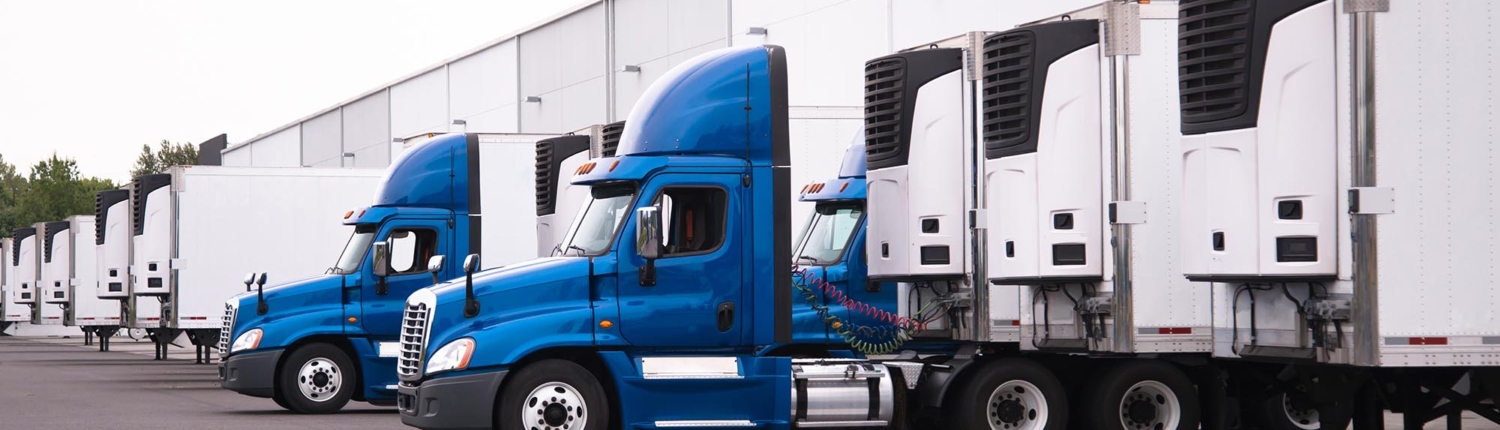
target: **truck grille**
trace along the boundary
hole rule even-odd
[[[904,93],[903,84],[906,68],[906,60],[897,56],[870,61],[865,68],[865,95],[864,100],[866,155],[868,167],[872,169],[886,166],[889,160],[901,158],[902,146],[899,144],[902,106]]]
[[[1179,82],[1181,118],[1184,124],[1211,122],[1235,117],[1246,113],[1250,95],[1249,80],[1254,0],[1184,0],[1179,3],[1178,37],[1179,41]]]
[[[621,135],[622,135],[625,121],[618,121],[618,122],[607,124],[602,127],[602,133],[600,157],[612,157],[616,155]]]
[[[231,336],[233,332],[237,310],[237,303],[233,300],[225,303],[225,313],[222,319],[222,326],[218,344],[219,354],[222,360],[228,355],[230,346],[232,341]]]
[[[421,369],[430,319],[430,307],[428,303],[409,301],[405,309],[400,336],[400,352],[397,365],[398,375],[404,379],[421,375]]]
[[[1030,138],[1032,86],[1032,73],[1035,54],[1033,33],[1024,31],[996,34],[983,42],[983,85],[982,89],[983,137],[987,158],[1000,158],[1005,149],[1024,144]]]

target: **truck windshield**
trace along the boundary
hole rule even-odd
[[[862,206],[856,203],[840,203],[836,204],[819,204],[816,208],[805,234],[796,250],[796,265],[829,265],[842,261],[844,253],[860,223],[863,213]]]
[[[597,185],[590,188],[590,198],[582,207],[559,251],[563,255],[579,256],[598,255],[609,249],[619,227],[627,215],[635,193],[634,184],[612,184],[610,185]]]
[[[350,274],[356,272],[378,228],[378,225],[370,224],[357,225],[354,232],[348,241],[335,266],[329,270],[335,274]]]

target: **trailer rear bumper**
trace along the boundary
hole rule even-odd
[[[409,426],[425,429],[490,429],[493,425],[493,406],[499,388],[507,373],[500,371],[429,380],[417,386],[411,386],[404,383],[399,386],[398,405],[403,423]]]
[[[285,350],[240,353],[230,357],[219,365],[219,377],[222,387],[242,394],[255,397],[268,398],[272,397],[274,392],[274,385],[275,369],[281,355]]]

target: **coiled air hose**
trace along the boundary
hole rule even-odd
[[[813,274],[807,269],[794,264],[792,270],[794,277],[793,287],[799,291],[811,308],[815,310],[821,321],[836,333],[850,347],[867,355],[879,355],[888,354],[897,350],[912,338],[912,332],[925,329],[927,322],[900,316],[886,310],[853,299],[829,282]],[[838,303],[848,310],[888,324],[884,326],[872,326],[843,321],[831,312],[829,306],[820,300],[819,291],[827,296],[830,303]],[[925,304],[915,315],[923,315],[936,301]]]

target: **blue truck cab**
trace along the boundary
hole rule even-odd
[[[253,290],[227,300],[220,351],[220,378],[224,388],[255,397],[271,398],[284,408],[303,413],[337,412],[351,399],[386,405],[394,404],[396,360],[404,304],[409,294],[443,279],[460,276],[460,269],[452,264],[428,269],[429,256],[459,256],[481,252],[477,137],[474,133],[440,135],[405,152],[388,168],[371,206],[346,213],[343,223],[355,228],[336,264],[324,275],[265,288],[263,275]],[[408,262],[392,262],[393,255]]]
[[[575,252],[477,273],[411,294],[403,326],[416,328],[402,338],[398,403],[404,424],[422,428],[469,428],[601,430],[619,422],[619,428],[734,426],[787,429],[795,422],[879,423],[892,421],[894,387],[900,379],[887,368],[851,359],[835,362],[759,354],[762,349],[793,342],[793,298],[790,161],[785,52],[777,45],[725,48],[691,59],[668,72],[645,92],[627,120],[615,157],[595,159],[582,166],[572,183],[588,185],[590,195],[562,246]],[[824,407],[838,390],[866,390],[872,394],[840,409]]]

